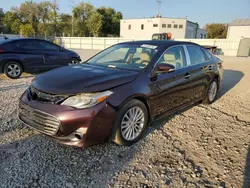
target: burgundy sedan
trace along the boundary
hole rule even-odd
[[[223,71],[221,60],[210,53],[204,48],[196,44],[187,42],[167,41],[136,41],[117,44],[101,52],[84,63],[60,68],[47,72],[36,77],[29,88],[24,92],[20,99],[19,108],[19,119],[25,124],[65,144],[74,146],[83,147],[111,140],[120,145],[130,145],[138,141],[145,131],[149,123],[167,114],[171,114],[190,105],[202,101],[209,104],[215,101],[217,92],[219,88]]]

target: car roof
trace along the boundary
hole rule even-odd
[[[2,42],[6,43],[15,41],[19,41],[32,40],[36,40],[47,41],[42,39],[28,38],[10,38],[12,39],[7,39],[0,42]]]
[[[190,42],[183,41],[167,40],[145,40],[141,41],[137,41],[123,42],[118,44],[136,44],[141,45],[145,44],[150,45],[161,46],[168,47],[176,45],[196,45],[200,46],[198,44]]]

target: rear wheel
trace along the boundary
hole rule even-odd
[[[69,65],[79,64],[80,62],[78,59],[74,58],[73,57],[69,63]]]
[[[12,79],[16,79],[20,77],[22,74],[23,73],[23,69],[20,63],[13,61],[9,62],[4,66],[4,72],[7,77]]]
[[[148,124],[148,112],[146,107],[141,101],[137,100],[132,100],[127,103],[118,111],[118,115],[113,128],[112,133],[112,140],[116,143],[120,145],[124,145],[128,146],[133,144],[139,140],[143,134]]]
[[[206,96],[206,98],[203,102],[207,104],[212,104],[216,99],[216,98],[218,91],[218,81],[219,80],[215,79],[210,83]]]

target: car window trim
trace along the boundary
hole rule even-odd
[[[190,56],[187,48],[186,45],[183,45],[185,54],[187,61],[187,67],[190,67],[192,65],[191,62]]]
[[[18,45],[18,43],[19,41],[22,45],[22,41],[25,45],[25,42],[35,42],[38,40],[32,39],[26,39],[24,40],[20,40],[16,41],[16,47],[19,49],[26,50],[35,51],[39,50],[39,48],[35,48],[31,49],[23,47],[23,45],[19,46],[21,45]]]
[[[48,51],[58,52],[60,50],[60,46],[53,43],[49,41],[43,40],[37,40],[39,43],[40,46],[42,44],[39,42],[43,42],[47,44],[52,46],[56,46],[58,49],[57,50],[53,50],[43,49],[41,50]]]
[[[212,60],[212,54],[206,49],[203,47],[201,47],[202,52],[205,54],[206,58],[208,61]],[[208,55],[209,53],[211,58],[209,58],[207,54],[205,52],[206,51],[207,51]]]
[[[179,70],[189,67],[188,65],[188,61],[184,46],[186,46],[182,44],[180,45],[174,45],[167,48],[162,54],[156,62],[153,67],[149,74],[149,77],[152,77],[152,73],[157,65],[161,59],[165,54],[168,50],[174,47],[179,47],[177,46],[183,47],[185,56],[185,58],[187,65],[186,66],[176,70]],[[189,60],[190,62],[190,59]]]
[[[186,47],[188,55],[189,55],[189,59],[190,57],[187,47],[188,46],[193,46],[199,48],[200,48],[200,49],[203,54],[205,58],[205,61],[201,62],[197,64],[192,65],[191,60],[190,58],[190,67],[201,64],[206,63],[212,60],[210,59],[211,60],[206,60],[206,56],[204,52],[202,51],[201,47],[194,45],[190,44],[186,44],[188,45],[183,45]]]

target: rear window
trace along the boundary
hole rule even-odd
[[[192,66],[193,65],[194,65],[202,63],[206,61],[205,55],[201,50],[200,48],[196,46],[190,45],[191,46],[187,46],[187,50],[188,50]]]
[[[212,58],[212,57],[211,53],[207,50],[203,48],[201,48],[202,50],[205,54],[208,60],[211,60]]]
[[[0,41],[0,46],[6,48],[15,48],[16,46],[14,40],[13,42],[10,40],[6,40],[4,41]]]
[[[18,48],[22,49],[31,50],[35,50],[39,49],[39,43],[37,41],[33,40],[19,40],[21,41],[17,41],[16,44]]]

